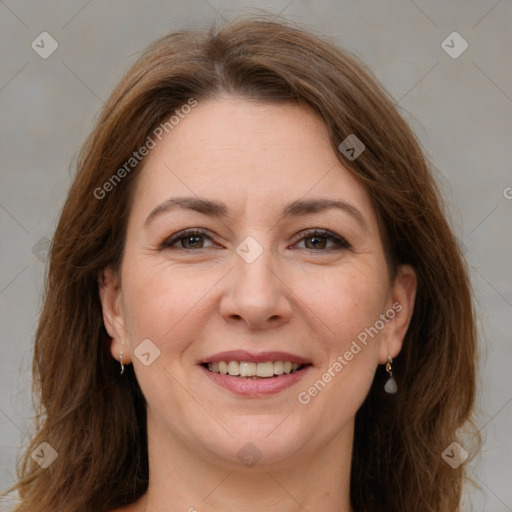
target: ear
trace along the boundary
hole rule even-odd
[[[379,349],[379,360],[380,364],[386,363],[389,354],[393,358],[398,355],[402,347],[403,341],[411,320],[413,312],[417,287],[417,278],[416,273],[413,267],[409,265],[401,265],[398,269],[390,294],[390,301],[386,316],[389,320],[381,338],[381,343]]]
[[[116,272],[111,268],[107,268],[102,271],[98,277],[99,294],[102,307],[103,319],[106,330],[112,340],[110,347],[111,353],[114,358],[119,361],[121,352],[123,353],[123,362],[127,363],[131,362],[131,351],[129,347],[126,324],[122,302],[122,295],[120,278]]]

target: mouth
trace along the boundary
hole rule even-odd
[[[235,394],[250,397],[262,397],[278,393],[293,385],[303,378],[313,367],[312,363],[305,358],[284,352],[267,352],[255,354],[244,351],[232,351],[219,354],[209,357],[199,363],[205,375],[213,382],[219,386]]]
[[[206,362],[201,365],[215,374],[227,375],[243,379],[271,379],[283,375],[293,374],[303,369],[306,365],[290,362],[292,361],[268,361],[256,363],[257,362],[230,360],[232,361]]]

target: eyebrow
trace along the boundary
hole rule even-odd
[[[191,210],[216,218],[227,218],[229,210],[225,203],[218,201],[190,196],[170,198],[154,208],[150,213],[143,224],[146,226],[156,218],[163,214],[178,208]],[[342,200],[324,199],[300,199],[292,202],[285,207],[281,214],[284,217],[297,217],[302,215],[313,214],[332,209],[339,209],[349,214],[366,230],[368,230],[367,222],[361,212],[354,206],[347,202]]]

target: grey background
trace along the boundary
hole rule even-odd
[[[485,440],[481,455],[468,465],[480,489],[467,492],[464,510],[512,511],[512,439],[512,391],[510,371],[512,360],[512,280],[510,276],[512,190],[511,153],[512,115],[512,0],[451,1],[401,0],[377,1],[291,0],[257,2],[229,0],[145,1],[52,0],[47,2],[0,0],[0,227],[0,323],[0,490],[13,483],[15,456],[25,441],[31,412],[30,394],[30,356],[39,310],[45,270],[44,248],[53,231],[72,177],[72,164],[104,101],[141,50],[154,39],[171,29],[206,27],[213,19],[229,20],[260,8],[309,25],[332,37],[367,63],[392,93],[439,171],[438,178],[446,197],[457,236],[466,251],[479,310],[482,347],[478,423]],[[458,31],[470,46],[457,60],[450,57],[440,45],[451,32]],[[42,31],[50,33],[60,46],[48,59],[42,59],[30,46]]]

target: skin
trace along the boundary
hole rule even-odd
[[[132,365],[147,402],[150,479],[147,494],[123,511],[296,511],[301,510],[350,511],[349,486],[355,414],[368,393],[378,365],[399,354],[412,312],[416,288],[416,274],[410,266],[401,266],[394,281],[390,279],[374,209],[365,190],[338,159],[329,142],[327,128],[315,114],[304,107],[285,104],[266,104],[232,97],[200,103],[149,153],[140,176],[128,223],[126,243],[120,274],[106,268],[99,281],[105,326],[112,339],[111,354],[116,359]],[[240,397],[210,382],[197,362],[218,352],[239,349],[257,352],[281,350],[309,358],[314,368],[298,383],[274,395],[262,398]],[[307,405],[300,404],[296,396],[318,380],[365,328],[371,327],[394,302],[403,308]],[[144,222],[152,210],[172,196],[197,196],[226,203],[229,215],[223,219],[178,207],[155,217],[146,227]],[[285,218],[281,210],[291,201],[315,198],[342,199],[361,212],[366,228],[345,210],[333,209]],[[234,251],[247,236],[252,236],[262,248],[261,256],[249,264]],[[132,352],[147,338],[161,351],[149,366],[145,366]],[[209,235],[176,242],[173,247],[161,248],[162,242],[185,228],[204,228]],[[236,455],[250,441],[263,456],[253,467],[246,467]],[[325,238],[303,233],[310,228],[326,229],[348,240],[350,248],[340,247]]]

